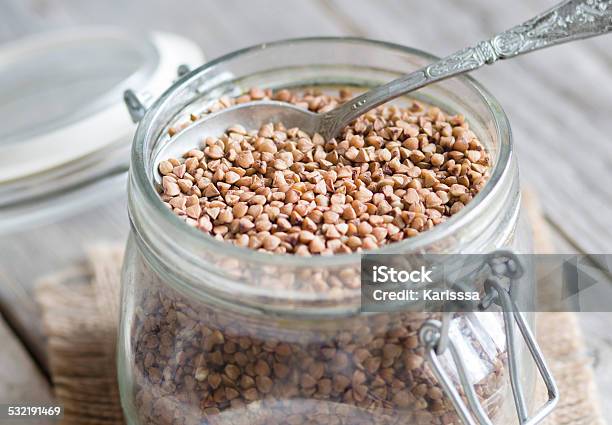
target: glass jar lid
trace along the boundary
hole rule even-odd
[[[195,65],[204,62],[199,48],[187,39],[165,33],[134,33],[114,28],[80,28],[34,36],[0,47],[0,114],[3,124],[0,128],[0,185],[2,185],[65,165],[121,141],[129,144],[134,127],[122,102],[122,92],[128,87],[152,98],[157,97],[175,79],[177,67],[181,64]]]
[[[22,42],[20,46],[10,46],[2,53],[5,58],[0,69],[0,113],[5,119],[5,125],[0,128],[0,143],[3,148],[52,132],[99,112],[112,104],[112,96],[127,78],[149,78],[159,60],[158,52],[146,40],[125,39],[118,34],[107,32],[91,34],[85,39],[64,33],[30,39]]]
[[[92,200],[83,195],[87,188],[97,187],[96,192],[107,194],[96,198],[101,202],[113,194],[119,195],[126,187],[116,182],[119,175],[126,175],[129,164],[129,151],[135,127],[123,102],[123,91],[131,88],[144,100],[154,100],[176,80],[178,66],[196,67],[204,62],[202,51],[195,43],[173,34],[135,32],[109,27],[83,27],[68,30],[34,35],[0,47],[0,176],[0,233],[27,224],[80,208]],[[108,190],[100,191],[102,185]]]

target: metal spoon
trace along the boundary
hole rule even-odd
[[[612,31],[612,0],[568,0],[533,18],[474,46],[466,48],[418,70],[369,91],[326,113],[314,113],[285,102],[269,101],[259,101],[246,103],[217,112],[206,117],[181,133],[167,146],[173,153],[180,153],[200,144],[203,135],[220,135],[231,125],[240,124],[248,128],[257,128],[266,122],[281,122],[288,128],[297,127],[311,134],[318,133],[327,140],[336,136],[342,128],[364,113],[397,97],[432,83],[477,69],[484,65],[561,43],[596,36]],[[133,118],[144,113],[144,109],[134,110],[135,99],[126,94],[126,102]]]

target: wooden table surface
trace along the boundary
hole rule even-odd
[[[553,5],[552,0],[519,0],[509,1],[463,0],[416,1],[292,0],[211,1],[201,0],[113,0],[97,1],[67,0],[1,0],[0,5],[0,44],[34,32],[80,25],[110,25],[169,31],[184,35],[200,44],[209,59],[252,44],[284,38],[325,35],[350,35],[380,39],[415,47],[440,55],[447,54],[522,21]],[[585,253],[611,253],[612,246],[612,35],[539,52],[479,70],[475,75],[501,102],[511,122],[524,183],[536,189],[558,251]],[[0,371],[8,366],[22,377],[7,385],[0,381],[0,402],[21,400],[25,394],[43,399],[48,391],[39,366],[44,365],[39,327],[31,297],[31,283],[37,273],[36,262],[29,261],[26,285],[11,280],[9,271],[0,269],[0,303],[11,329],[0,320],[0,339],[13,341],[0,347]],[[612,402],[612,337],[608,329],[612,319],[611,313],[582,313],[581,318],[589,352],[596,370],[604,406]],[[55,258],[70,259],[77,254],[86,233],[91,238],[97,232],[77,223],[71,235],[59,234],[56,240],[39,241],[37,252],[43,253],[50,246],[63,246],[67,251],[55,250]],[[124,214],[121,210],[111,214],[107,223],[97,223],[98,234],[102,228],[106,237],[122,237],[128,229]],[[12,255],[27,262],[34,256],[29,249]],[[41,394],[25,391],[34,381]],[[25,354],[21,341],[39,364]],[[19,268],[21,263],[14,261],[13,266]]]

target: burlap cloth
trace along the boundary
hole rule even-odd
[[[119,312],[119,282],[122,251],[118,246],[98,245],[89,249],[84,263],[44,279],[38,284],[37,297],[42,309],[43,319],[48,340],[48,354],[56,397],[65,407],[63,424],[124,424],[117,386],[115,355]],[[545,423],[549,425],[573,424],[578,425],[592,425],[605,424],[599,412],[592,371],[584,351],[584,344],[574,313],[539,313],[537,331],[538,339],[559,386],[561,394],[561,401],[554,413]],[[528,198],[528,203],[532,205],[531,221],[535,228],[536,250],[540,252],[551,251],[550,243],[545,233],[546,226],[542,222],[532,199]]]

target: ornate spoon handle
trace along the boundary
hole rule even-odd
[[[365,112],[392,99],[437,81],[477,69],[486,64],[491,64],[500,59],[510,58],[525,53],[574,40],[596,36],[612,31],[612,0],[566,0],[546,12],[474,46],[463,49],[432,64],[363,94],[324,115],[322,125],[319,132],[325,137],[334,137],[340,129]]]

